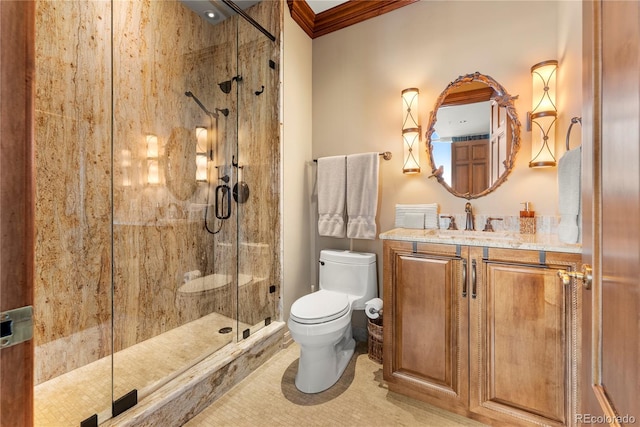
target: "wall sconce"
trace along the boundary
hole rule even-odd
[[[158,140],[157,136],[149,134],[150,135],[146,135],[147,157],[147,183],[151,185],[156,185],[160,183],[159,169],[158,160],[159,155]]]
[[[408,174],[415,174],[420,173],[419,154],[419,144],[421,136],[421,129],[418,123],[419,116],[418,101],[419,90],[416,88],[409,88],[402,91],[403,109],[403,118],[402,131],[404,154],[403,173]]]
[[[532,110],[530,114],[530,121],[532,133],[532,156],[528,167],[551,167],[556,166],[556,160],[554,155],[555,149],[555,123],[557,118],[556,95],[556,74],[558,63],[556,60],[549,60],[536,64],[531,67],[532,80]]]
[[[207,182],[207,161],[208,163],[207,154],[207,147],[208,131],[206,127],[198,126],[196,128],[196,137],[197,141],[196,150],[196,182]]]

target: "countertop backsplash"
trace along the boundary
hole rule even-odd
[[[519,232],[520,222],[520,217],[517,215],[497,215],[499,214],[486,215],[474,214],[474,222],[475,230],[482,231],[484,228],[488,217],[498,218],[502,218],[502,221],[492,221],[494,231],[502,231]],[[560,218],[556,216],[549,216],[541,215],[536,217],[536,232],[539,234],[556,234]],[[455,219],[456,224],[459,230],[464,230],[466,221],[466,214],[455,214],[439,213],[439,229],[448,229],[450,219],[441,217],[444,215],[452,215]]]

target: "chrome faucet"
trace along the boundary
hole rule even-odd
[[[473,214],[472,211],[471,205],[468,201],[465,205],[466,219],[465,230],[474,230]]]

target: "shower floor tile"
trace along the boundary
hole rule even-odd
[[[51,427],[78,426],[81,421],[94,414],[98,414],[99,423],[111,417],[112,389],[112,367],[114,372],[113,397],[117,399],[132,390],[137,388],[139,401],[149,394],[187,369],[230,342],[234,341],[236,322],[228,317],[213,313],[116,353],[113,358],[107,357],[50,380],[35,387],[34,422],[35,427]],[[219,330],[224,327],[234,327],[233,333],[220,334]],[[249,326],[240,324],[240,330]]]

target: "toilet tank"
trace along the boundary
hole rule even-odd
[[[376,255],[372,253],[362,253],[338,250],[322,250],[320,254],[319,277],[319,285],[321,289],[348,294],[353,301],[353,309],[364,309],[365,303],[372,298],[377,297],[378,293]]]

